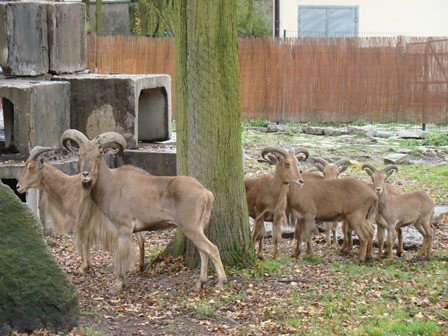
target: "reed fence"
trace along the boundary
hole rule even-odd
[[[397,37],[367,38],[289,38],[283,39],[261,38],[243,38],[239,42],[240,75],[241,80],[240,91],[242,117],[246,119],[266,119],[274,121],[306,122],[311,121],[334,122],[398,122],[422,124],[448,124],[448,39]],[[165,73],[171,75],[173,80],[173,108],[175,114],[175,46],[173,38],[156,39],[144,37],[122,36],[111,36],[99,37],[90,34],[87,38],[88,68],[95,73]]]

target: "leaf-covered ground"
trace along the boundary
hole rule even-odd
[[[142,273],[134,272],[129,275],[127,289],[118,295],[110,292],[114,280],[112,259],[108,253],[95,248],[92,254],[92,271],[86,275],[75,274],[80,261],[74,247],[73,236],[47,237],[53,253],[79,291],[82,314],[79,328],[72,331],[71,335],[308,335],[448,335],[448,217],[444,216],[434,224],[434,257],[431,261],[416,260],[416,250],[407,250],[402,258],[385,259],[379,258],[364,264],[355,263],[358,245],[350,256],[342,256],[337,249],[325,248],[322,233],[314,238],[315,256],[311,258],[289,258],[295,243],[290,239],[283,239],[279,261],[269,257],[273,245],[268,237],[266,246],[267,260],[258,262],[251,270],[226,269],[230,281],[222,293],[213,288],[217,278],[212,270],[209,281],[200,293],[193,290],[199,272],[187,269],[180,260],[167,259],[156,262]],[[328,159],[351,158],[353,162],[347,173],[368,180],[358,166],[365,162],[382,166],[384,152],[405,150],[415,162],[401,167],[394,181],[405,189],[425,188],[434,198],[439,205],[448,205],[447,152],[445,148],[420,148],[419,144],[402,142],[397,144],[381,139],[371,139],[364,137],[320,137],[282,132],[273,134],[246,129],[243,133],[246,174],[256,175],[271,169],[258,163],[257,158],[262,147],[276,145],[286,148],[298,145],[308,147],[312,156],[321,156]],[[166,246],[174,232],[145,233],[148,264]],[[51,335],[46,330],[33,335]]]

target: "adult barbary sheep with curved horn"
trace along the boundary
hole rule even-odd
[[[286,194],[289,183],[293,183],[300,186],[304,183],[301,177],[300,166],[297,159],[306,160],[309,155],[308,151],[303,148],[296,148],[293,152],[289,152],[281,148],[271,147],[266,147],[262,149],[260,162],[265,162],[276,166],[274,174],[266,174],[256,178],[249,178],[245,179],[246,198],[250,217],[254,218],[254,225],[252,235],[252,239],[254,243],[259,242],[257,255],[260,259],[264,259],[263,246],[263,240],[265,232],[264,221],[273,221],[273,240],[274,244],[273,257],[276,258],[278,254],[278,244],[281,239],[281,227],[287,223],[287,218],[285,213],[287,204]]]
[[[218,276],[217,289],[223,289],[226,278],[225,272],[221,261],[218,248],[205,236],[204,230],[209,223],[212,206],[214,199],[213,194],[192,177],[186,176],[175,176],[171,177],[153,176],[133,166],[125,166],[115,169],[110,169],[102,157],[106,153],[122,152],[125,148],[126,142],[123,136],[114,132],[103,133],[91,141],[83,134],[76,130],[68,130],[62,135],[61,142],[67,149],[76,151],[80,159],[80,169],[82,177],[82,182],[90,187],[92,199],[106,215],[118,225],[118,242],[115,257],[115,264],[117,279],[115,286],[115,290],[121,290],[125,284],[126,274],[125,270],[122,266],[123,252],[127,250],[132,241],[132,232],[162,230],[177,227],[193,242],[198,249],[201,260],[201,273],[195,288],[200,289],[207,280],[208,259],[211,258],[215,266]],[[78,146],[78,150],[73,146],[72,142]]]
[[[361,167],[371,177],[374,190],[378,196],[378,214],[376,218],[377,223],[383,227],[387,227],[387,253],[388,257],[392,257],[392,250],[396,238],[395,234],[398,234],[398,241],[397,256],[401,256],[403,251],[403,244],[402,227],[413,225],[423,235],[423,242],[418,254],[419,257],[431,258],[432,254],[432,241],[433,243],[431,224],[433,217],[435,202],[427,193],[421,190],[417,191],[398,193],[390,191],[387,182],[387,178],[394,173],[398,171],[398,167],[394,165],[388,166],[380,170],[369,164],[365,164]]]
[[[37,146],[32,149],[23,171],[18,181],[17,186],[18,192],[23,193],[29,189],[34,188],[43,190],[43,194],[41,206],[46,218],[51,218],[57,230],[57,233],[65,233],[69,231],[76,231],[76,244],[81,255],[81,265],[77,271],[83,273],[90,269],[90,249],[94,242],[99,241],[106,250],[110,250],[116,239],[117,233],[104,215],[99,210],[96,206],[92,206],[91,211],[88,217],[82,220],[78,217],[81,205],[86,198],[90,200],[90,194],[84,190],[79,175],[72,176],[66,175],[50,164],[48,160],[39,156],[44,153],[55,150],[54,148]]]

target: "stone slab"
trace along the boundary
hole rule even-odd
[[[47,14],[46,6],[41,3],[37,2],[7,1],[9,2],[0,2],[0,64],[5,75],[12,76],[34,76],[47,73],[49,69],[48,47]]]
[[[18,152],[23,155],[28,155],[30,149],[37,145],[44,146],[59,146],[60,137],[65,130],[69,128],[70,104],[70,84],[66,82],[38,81],[15,79],[7,79],[5,80],[0,80],[0,97],[2,98],[4,122],[5,144],[6,151],[14,152]]]
[[[139,141],[151,142],[159,140],[168,140],[171,136],[171,77],[165,74],[141,75],[110,75],[88,74],[77,74],[73,75],[54,76],[53,80],[70,81],[70,104],[71,108],[70,117],[70,127],[81,131],[91,139],[104,132],[113,131],[123,134],[127,141],[127,148],[136,149]]]

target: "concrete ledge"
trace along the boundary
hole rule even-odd
[[[70,81],[70,104],[71,108],[70,127],[81,131],[91,139],[104,132],[113,131],[123,134],[127,141],[128,148],[136,149],[139,141],[151,142],[158,140],[168,140],[171,136],[171,79],[169,75],[162,74],[144,75],[114,75],[78,74],[74,75],[54,76],[53,81]]]

